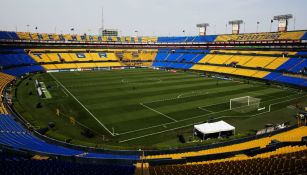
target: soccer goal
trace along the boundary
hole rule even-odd
[[[259,107],[261,99],[260,98],[256,98],[249,96],[243,96],[245,97],[241,97],[230,99],[230,110],[231,110],[242,113],[251,112],[249,111],[257,110]]]

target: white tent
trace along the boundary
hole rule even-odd
[[[223,121],[217,121],[219,122],[209,123],[205,123],[197,125],[194,125],[194,134],[196,130],[204,135],[203,136],[210,134],[219,133],[219,135],[220,137],[222,132],[233,131],[233,135],[235,131],[235,127]]]

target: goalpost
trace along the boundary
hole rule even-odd
[[[261,99],[260,98],[256,98],[249,96],[243,96],[245,97],[241,97],[230,99],[230,110],[243,113],[248,112],[255,110],[257,110],[259,108]]]

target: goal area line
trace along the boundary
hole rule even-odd
[[[307,95],[303,95],[305,96],[296,97],[289,99],[283,100],[279,102],[268,104],[269,108],[268,110],[257,114],[251,115],[245,116],[247,115],[237,116],[223,116],[215,118],[212,119],[214,119],[233,118],[250,118],[257,117],[264,114],[272,112],[271,111],[272,106],[280,104],[286,102],[291,101],[302,98],[307,97]],[[194,125],[196,123],[191,123],[189,124],[161,131],[155,132],[135,137],[133,137],[121,140],[119,143],[129,142],[130,141],[139,139],[150,136],[163,133],[168,132],[179,129]],[[180,122],[197,118],[203,117],[214,114],[212,113],[209,114],[201,115],[186,119],[180,120],[177,121],[179,122],[174,122],[166,123],[158,125],[140,129],[132,131],[128,131],[127,133],[131,133],[154,128],[162,126]],[[262,102],[268,102],[286,98],[288,98],[291,96],[295,95],[297,94],[292,94],[287,96],[264,101]],[[231,110],[229,109],[221,111],[215,112],[214,111],[215,114],[224,112],[229,111]],[[118,135],[123,135],[126,133],[121,133]],[[219,103],[222,104],[224,103]]]
[[[177,122],[172,122],[164,123],[147,127],[138,129],[125,132],[119,133],[116,135],[123,135],[135,132],[137,132],[141,131],[158,127],[165,126],[176,123],[185,121],[199,118],[214,114],[223,113],[221,112],[231,111],[228,107],[227,109],[214,112],[212,110],[211,113],[207,114],[199,115],[184,119],[176,121]],[[297,95],[295,94],[291,94],[284,97],[277,98],[265,101],[262,102],[267,102],[276,100],[280,99],[289,98],[290,96]],[[228,102],[224,102],[222,103],[216,103],[211,105],[201,106],[197,108],[203,108],[217,105],[221,104],[230,103]],[[284,101],[280,102],[277,104],[284,102]],[[302,97],[298,97],[296,98],[300,98]],[[291,100],[293,100],[292,98]]]

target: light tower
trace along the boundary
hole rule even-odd
[[[101,20],[102,24],[100,29],[99,27],[99,34],[100,36],[103,32],[104,28],[104,22],[103,11],[103,7],[102,10],[102,22]]]
[[[205,36],[206,35],[207,27],[209,27],[209,24],[207,23],[200,23],[202,24],[198,24],[195,26],[199,28],[199,36]]]
[[[239,34],[240,32],[240,26],[243,22],[243,20],[232,20],[234,21],[229,21],[229,24],[232,25],[232,34]]]
[[[293,15],[291,14],[285,14],[287,15],[282,15],[274,16],[274,18],[273,19],[278,21],[278,32],[286,32],[288,28],[288,20],[293,18]]]

